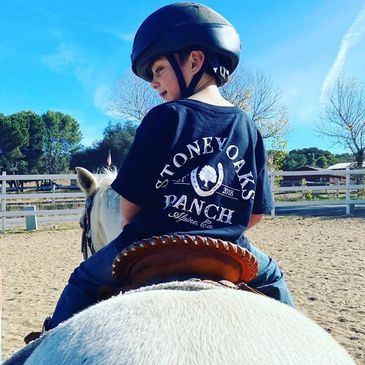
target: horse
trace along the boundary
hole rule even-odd
[[[57,365],[106,364],[110,365],[119,364],[196,364],[203,365],[207,364],[294,365],[356,365],[343,347],[338,344],[330,334],[297,310],[265,296],[245,291],[217,282],[194,279],[183,281],[175,281],[137,288],[114,296],[84,310],[29,344],[6,361],[3,365],[37,365],[50,364]],[[97,216],[109,206],[113,207],[115,213],[120,210],[113,192],[105,193],[109,188],[110,173],[106,184],[103,178],[99,180],[82,170],[78,170],[79,181],[88,198],[94,193],[90,222],[91,236],[100,239],[96,248],[103,244],[100,237],[106,236],[111,231],[113,222],[122,227],[120,214],[112,221]],[[117,229],[109,235],[117,234]],[[102,230],[102,234],[93,231]]]
[[[76,167],[78,184],[86,197],[86,202],[84,212],[80,220],[80,225],[84,232],[82,250],[85,259],[101,249],[119,235],[123,227],[123,219],[120,208],[120,197],[110,186],[116,177],[117,173],[115,169],[105,169],[99,174],[95,175],[81,167]]]

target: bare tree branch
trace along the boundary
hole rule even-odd
[[[271,80],[260,72],[252,74],[240,66],[232,76],[230,80],[222,89],[222,95],[233,104],[244,110],[253,121],[257,123],[259,129],[264,139],[270,140],[272,146],[276,145],[280,145],[285,138],[289,127],[287,107],[281,104],[281,94],[279,90],[275,88]]]
[[[247,112],[250,108],[250,104],[249,102],[252,96],[253,91],[252,87],[251,78],[250,74],[244,69],[241,67],[239,67],[232,76],[230,76],[229,82],[224,85],[221,89],[222,96],[236,106],[243,110]]]
[[[332,138],[336,144],[341,145],[350,150],[356,159],[357,168],[362,168],[364,162],[365,152],[365,87],[356,78],[341,76],[336,81],[327,91],[328,101],[321,114],[320,122],[317,125],[317,131],[322,135]]]
[[[249,117],[257,124],[264,139],[270,142],[272,146],[282,145],[288,129],[288,121],[287,108],[280,103],[281,97],[280,91],[275,88],[271,80],[259,72],[253,75],[241,67],[235,71],[228,83],[221,88],[222,95],[233,104],[246,111]],[[108,111],[117,117],[140,122],[151,108],[161,103],[161,100],[148,84],[144,81],[138,78],[129,70],[120,81],[115,86],[112,91],[112,96],[107,107]]]
[[[138,121],[140,122],[148,112],[151,109],[155,106],[161,103],[161,99],[157,95],[155,91],[144,81],[134,75],[131,71],[127,71],[123,77],[116,84],[113,88],[111,94],[112,96],[107,106],[107,110],[118,118],[124,118],[128,120]]]

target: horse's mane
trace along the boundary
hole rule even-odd
[[[104,190],[109,187],[110,187],[111,184],[115,179],[117,175],[117,169],[118,168],[115,167],[111,168],[103,168],[99,170],[98,170],[96,174],[94,174],[97,180],[99,186],[99,190]]]

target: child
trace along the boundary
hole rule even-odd
[[[225,83],[238,64],[240,49],[239,36],[231,24],[223,17],[204,5],[191,3],[176,3],[162,8],[150,15],[141,25],[134,39],[132,57],[132,67],[135,74],[149,82],[166,103],[152,109],[146,116],[139,127],[132,147],[112,186],[121,196],[121,207],[125,226],[119,237],[80,265],[73,273],[58,303],[48,328],[53,328],[77,312],[101,299],[97,289],[106,285],[117,285],[111,274],[112,262],[120,251],[135,241],[155,235],[174,233],[208,236],[238,243],[250,251],[259,259],[259,276],[248,284],[267,295],[293,306],[292,300],[282,274],[275,261],[251,245],[244,236],[244,232],[262,219],[263,215],[272,209],[272,200],[266,168],[266,158],[262,138],[255,125],[244,113],[221,96],[218,87]]]

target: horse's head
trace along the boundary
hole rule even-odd
[[[99,250],[115,238],[122,231],[122,220],[120,212],[120,197],[110,186],[116,176],[116,171],[103,170],[101,174],[95,175],[90,172],[86,169],[81,167],[76,167],[78,184],[86,196],[86,200],[85,209],[80,221],[84,232],[83,236],[84,240],[89,240],[95,252]],[[90,257],[90,250],[88,255]]]

